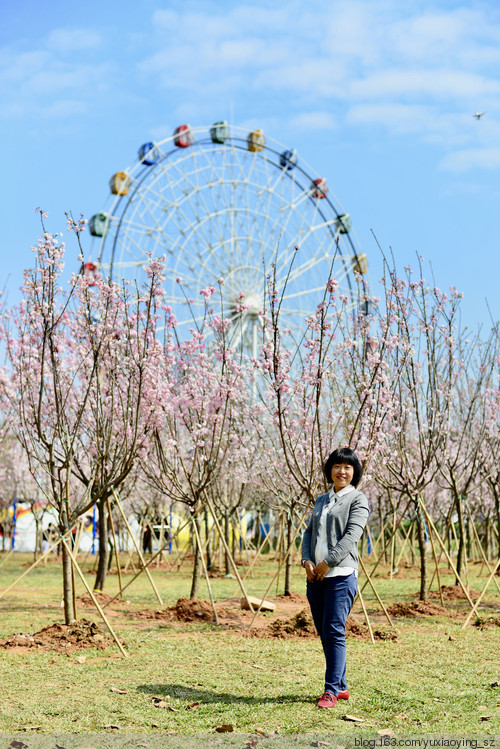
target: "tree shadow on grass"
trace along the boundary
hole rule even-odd
[[[311,702],[311,695],[297,694],[286,694],[271,696],[256,697],[251,695],[241,695],[230,693],[211,691],[189,687],[184,685],[172,683],[163,683],[161,684],[145,684],[136,686],[136,690],[141,693],[150,694],[156,696],[166,696],[183,700],[196,701],[206,703],[221,703],[230,704],[239,703],[249,705],[253,705],[279,703],[307,703]]]

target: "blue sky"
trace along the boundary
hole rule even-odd
[[[298,150],[299,156],[327,179],[332,192],[350,214],[362,249],[369,257],[372,282],[380,276],[380,257],[372,231],[386,252],[393,252],[399,267],[414,263],[416,252],[432,263],[436,284],[444,289],[453,284],[464,292],[463,320],[468,326],[490,325],[486,297],[493,317],[500,320],[499,268],[500,236],[500,8],[493,2],[408,2],[391,1],[306,3],[293,0],[268,2],[143,0],[139,3],[89,0],[86,4],[3,0],[0,36],[0,132],[2,136],[2,266],[0,282],[15,302],[23,268],[31,263],[30,247],[40,234],[37,205],[49,212],[48,228],[64,232],[66,211],[91,216],[106,204],[110,175],[133,164],[140,143],[166,138],[181,122],[200,127],[224,118],[240,127],[260,127],[271,137]],[[487,112],[479,122],[472,116],[475,111]]]

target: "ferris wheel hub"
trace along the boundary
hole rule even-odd
[[[243,301],[245,307],[247,308],[246,311],[248,315],[257,316],[261,313],[263,305],[262,302],[263,301],[260,295],[254,292],[249,294]]]

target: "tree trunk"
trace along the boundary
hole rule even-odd
[[[72,562],[65,545],[61,542],[58,547],[61,551],[63,579],[63,601],[65,621],[66,626],[76,622],[74,580],[72,566]],[[63,502],[59,510],[59,528],[61,535],[66,534],[69,528],[67,513],[67,505]]]
[[[497,522],[497,547],[496,558],[500,557],[500,495],[498,491],[494,490],[495,505],[495,509]]]
[[[227,551],[229,548],[230,543],[229,522],[229,512],[226,510],[224,514],[224,535],[226,543],[224,554],[224,558],[225,574],[229,575],[231,570],[230,563],[229,555]]]
[[[289,513],[287,520],[286,549],[284,553],[288,553],[285,564],[285,570],[284,593],[285,596],[291,596],[291,573],[293,560],[293,556],[291,546],[292,546],[293,530],[292,514]]]
[[[458,518],[459,542],[457,557],[457,563],[456,568],[458,576],[462,577],[465,543],[465,532],[462,501],[460,497],[456,497],[455,500]],[[455,579],[455,585],[459,585],[458,577]]]
[[[72,563],[66,547],[62,544],[62,559],[63,581],[63,599],[64,607],[65,625],[73,624],[76,620],[76,613],[74,607],[73,584]]]
[[[40,520],[36,513],[32,511],[35,523],[35,543],[33,561],[36,562],[38,557],[42,550],[42,532]]]
[[[232,547],[232,556],[236,563],[237,554],[239,543],[238,535],[236,531],[237,531],[237,526],[236,521],[233,525]]]
[[[108,519],[107,506],[105,498],[101,498],[98,502],[98,521],[99,539],[98,564],[94,589],[98,591],[102,591],[104,587],[108,564]]]
[[[420,558],[420,586],[419,599],[422,601],[426,600],[427,588],[427,563],[425,541],[425,518],[419,504],[417,504],[416,515],[417,536]]]
[[[256,516],[254,532],[254,543],[257,550],[261,543],[261,515],[260,508],[257,512]]]
[[[191,589],[190,594],[190,599],[193,600],[198,598],[199,587],[202,567],[201,556],[202,551],[199,547],[196,537],[194,537],[194,546],[195,550]],[[199,538],[201,538],[201,526],[198,515],[194,518]]]
[[[204,520],[206,543],[206,565],[207,571],[212,571],[212,558],[210,542],[209,530],[208,515],[208,511],[206,507],[204,513]]]

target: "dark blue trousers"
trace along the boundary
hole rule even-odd
[[[346,676],[346,655],[345,626],[348,615],[352,607],[357,588],[357,579],[354,573],[347,576],[328,577],[321,581],[307,582],[307,596],[315,626],[321,639],[326,661],[325,684],[325,690],[337,695],[339,691],[347,689]]]

